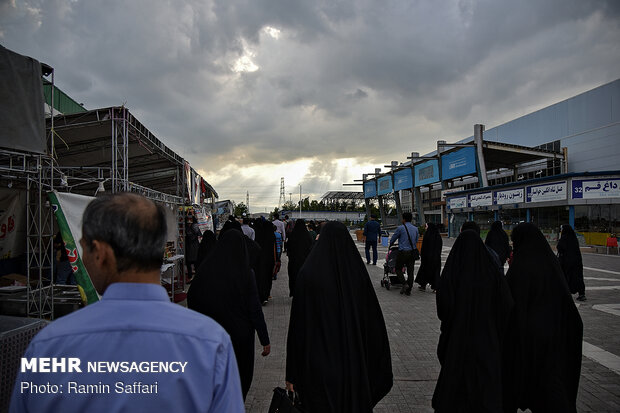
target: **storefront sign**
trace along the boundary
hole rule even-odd
[[[378,178],[377,183],[378,188],[377,193],[379,195],[384,195],[392,192],[392,175],[389,175]]]
[[[601,179],[597,180],[572,180],[572,199],[596,199],[614,197],[620,197],[620,179]]]
[[[376,183],[375,179],[364,183],[363,187],[364,189],[364,197],[367,198],[371,198],[377,196]]]
[[[415,183],[415,187],[419,187],[423,185],[431,184],[440,181],[439,172],[439,165],[438,160],[430,160],[414,166]]]
[[[398,171],[394,173],[394,190],[397,191],[405,189],[409,189],[413,187],[413,176],[410,168]]]
[[[477,173],[476,162],[476,152],[474,147],[466,147],[445,155],[441,156],[442,166],[442,172],[441,179],[445,180],[466,175]]]
[[[495,203],[498,205],[510,204],[519,203],[524,203],[524,188],[519,188],[515,189],[500,191],[495,191]]]
[[[527,187],[527,202],[540,202],[560,200],[566,200],[567,196],[567,185],[566,181],[562,181],[564,182],[559,182],[542,185],[532,186]]]
[[[491,206],[493,203],[493,199],[492,192],[486,192],[488,193],[474,194],[469,195],[469,206],[471,207],[486,206]]]
[[[464,196],[462,197],[450,198],[447,204],[450,210],[451,209],[466,208],[467,206],[467,198],[468,197]]]

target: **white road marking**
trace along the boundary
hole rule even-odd
[[[592,308],[596,310],[604,312],[618,316],[620,316],[620,304],[601,304],[597,305],[593,305]]]
[[[584,277],[584,280],[588,280],[603,281],[611,281],[620,282],[620,279],[616,278],[607,278],[589,277]]]
[[[608,270],[594,268],[590,267],[587,267],[583,266],[584,270],[588,270],[601,272],[613,274],[618,275],[620,275],[620,272]]]
[[[582,353],[583,355],[613,371],[620,376],[620,357],[617,356],[598,347],[584,341],[583,342]]]
[[[588,291],[599,290],[620,290],[620,285],[616,285],[614,286],[589,286],[586,288]]]

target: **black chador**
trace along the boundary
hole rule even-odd
[[[416,277],[415,282],[419,284],[421,289],[424,289],[428,283],[434,291],[436,290],[439,279],[441,267],[442,238],[436,225],[432,223],[427,223],[426,231],[423,237],[422,245],[420,253],[421,259],[421,264]]]
[[[255,277],[250,266],[250,256],[247,246],[247,241],[253,242],[239,230],[230,229],[221,234],[213,251],[200,266],[188,292],[188,307],[212,318],[224,328],[231,338],[239,370],[244,399],[252,382],[254,363],[254,350],[255,330],[257,333],[262,346],[270,344],[267,329],[259,301]]]
[[[458,237],[448,257],[440,279],[437,295],[437,312],[442,325],[437,352],[441,369],[431,404],[436,412],[502,412],[502,378],[501,367],[502,363],[501,350],[507,322],[513,303],[505,278],[491,258],[478,234],[472,230],[464,230]]]
[[[359,253],[347,229],[342,223],[329,222],[321,228],[320,236],[299,272],[292,304],[287,346],[286,380],[292,383],[300,394],[304,411],[328,413],[370,413],[373,408],[391,389],[393,381],[389,343],[384,319],[368,273]]]
[[[294,296],[296,279],[299,270],[304,263],[306,258],[309,253],[312,246],[312,241],[304,220],[302,219],[297,219],[293,229],[287,241],[288,258],[289,260],[288,266],[289,288],[290,296]]]
[[[575,412],[581,365],[583,325],[558,261],[544,236],[536,226],[530,223],[522,223],[515,227],[511,234],[514,252],[512,264],[506,275],[515,302],[505,343],[504,388],[505,411],[513,413],[519,408],[523,410],[530,409],[534,412]]]

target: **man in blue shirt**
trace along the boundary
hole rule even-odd
[[[82,258],[96,289],[103,297],[100,301],[54,321],[33,339],[24,356],[14,388],[10,408],[10,412],[116,412],[120,411],[221,412],[244,412],[238,369],[230,338],[223,328],[208,317],[170,302],[166,291],[160,284],[160,272],[167,231],[165,212],[162,207],[136,194],[122,193],[93,200],[87,207],[83,217]]]
[[[397,228],[390,240],[390,248],[397,240],[399,251],[396,261],[396,272],[398,280],[403,284],[400,293],[410,295],[412,289],[414,278],[414,267],[415,261],[414,254],[419,236],[417,227],[411,224],[412,216],[411,212],[405,212],[403,215],[402,225]],[[408,279],[405,281],[404,275],[402,269],[404,265],[407,269]]]
[[[380,228],[380,224],[376,220],[376,215],[372,214],[369,221],[365,225],[363,234],[366,238],[365,243],[365,252],[366,256],[367,264],[370,264],[370,249],[372,246],[373,254],[373,265],[376,265],[377,259],[377,243],[381,232]]]

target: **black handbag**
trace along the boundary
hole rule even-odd
[[[417,246],[412,243],[412,241],[405,223],[404,225],[405,229],[411,246],[412,246],[412,256],[413,260],[419,260],[420,258],[420,254],[417,248]]]
[[[300,402],[297,393],[289,393],[284,389],[279,387],[275,387],[273,391],[274,392],[271,403],[269,408],[268,413],[303,413],[299,408]]]

